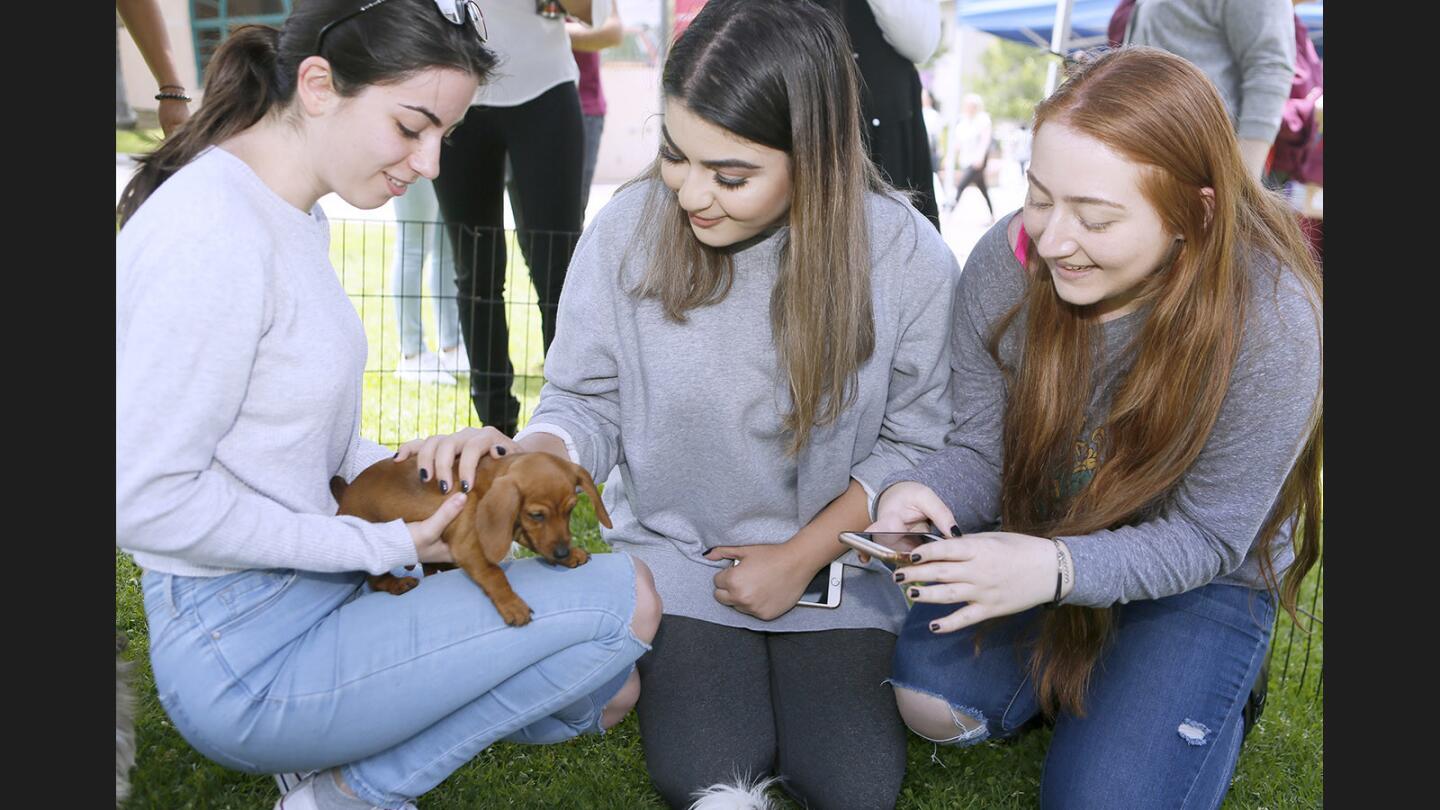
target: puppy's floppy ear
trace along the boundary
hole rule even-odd
[[[341,502],[345,491],[348,487],[347,482],[341,476],[333,476],[329,485],[333,496],[337,503]]]
[[[502,476],[495,479],[481,501],[474,509],[474,528],[487,559],[494,563],[501,561],[509,552],[520,507],[521,496],[518,484],[509,476]]]
[[[600,523],[607,528],[613,528],[611,520],[594,483],[592,478],[586,469],[578,464],[570,463],[576,485],[580,486],[590,499],[594,508],[597,517]]]

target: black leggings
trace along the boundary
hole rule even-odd
[[[470,384],[472,401],[481,420],[513,435],[519,415],[519,402],[511,392],[514,372],[509,356],[509,339],[503,295],[506,277],[507,254],[503,228],[503,197],[507,154],[515,176],[516,220],[525,224],[516,234],[538,296],[544,347],[547,352],[554,337],[557,306],[568,264],[581,228],[580,187],[584,134],[576,84],[566,81],[526,103],[512,107],[473,106],[441,153],[441,171],[434,183],[439,207],[456,251],[456,277],[461,328],[471,362]]]
[[[693,792],[717,783],[734,784],[737,773],[755,778],[777,773],[785,790],[803,805],[814,810],[875,810],[895,807],[906,765],[906,732],[887,683],[896,636],[878,629],[854,629],[785,633],[759,632],[665,614],[650,651],[637,662],[641,678],[638,717],[649,776],[671,808],[689,807]]]
[[[985,164],[981,168],[967,167],[958,182],[954,204],[958,205],[965,188],[973,183],[980,191],[992,216],[995,212],[990,198],[984,176]]]

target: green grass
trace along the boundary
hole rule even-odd
[[[423,810],[460,810],[464,808],[663,808],[649,784],[634,714],[602,737],[586,737],[551,746],[493,745],[421,799]],[[396,230],[391,222],[334,223],[331,256],[365,323],[369,344],[361,433],[386,444],[478,423],[464,387],[422,386],[396,380],[390,372],[398,359],[396,324],[389,298],[388,273]],[[1323,700],[1320,676],[1324,635],[1318,628],[1309,640],[1282,616],[1274,641],[1269,701],[1262,718],[1246,742],[1224,808],[1313,808],[1322,804]],[[223,769],[196,753],[175,731],[158,703],[148,661],[148,645],[138,568],[116,549],[116,623],[131,639],[125,657],[136,662],[138,756],[126,809],[271,808],[277,793],[272,779]],[[911,810],[966,808],[1031,808],[1037,806],[1043,758],[1052,732],[1042,728],[1011,741],[986,743],[968,749],[938,748],[912,735],[906,780],[897,807]],[[517,250],[511,250],[507,284],[511,329],[511,355],[517,376],[515,391],[523,403],[522,421],[528,417],[538,396],[542,368],[539,320],[535,294]],[[571,519],[578,542],[592,553],[606,553],[591,506],[583,496]],[[1318,567],[1307,578],[1298,603],[1323,620]],[[435,346],[429,301],[425,303],[428,340]]]

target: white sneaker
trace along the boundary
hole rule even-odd
[[[312,773],[292,789],[282,795],[275,805],[273,810],[319,810],[314,794],[314,783],[317,778],[332,778],[328,770]],[[400,810],[418,810],[417,805],[412,802],[406,802]],[[276,774],[277,784],[282,776],[293,776],[297,774]],[[373,808],[373,810],[384,810],[381,808]]]
[[[303,781],[316,773],[316,771],[308,771],[304,772],[293,772],[277,773],[272,775],[276,782],[282,796],[296,789]]]
[[[439,366],[443,371],[456,376],[469,375],[471,370],[470,361],[463,343],[442,351],[438,354]]]
[[[416,382],[454,386],[458,383],[453,376],[442,369],[440,358],[433,353],[423,350],[420,354],[409,357],[401,357],[394,372],[398,379]]]

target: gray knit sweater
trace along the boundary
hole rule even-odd
[[[1155,599],[1216,582],[1261,588],[1258,534],[1301,447],[1321,380],[1319,315],[1294,275],[1275,273],[1273,262],[1252,266],[1252,292],[1242,344],[1219,417],[1201,453],[1156,514],[1131,526],[1062,538],[1073,554],[1076,582],[1064,603],[1096,607],[1138,599]],[[995,324],[1023,294],[1023,271],[1005,235],[1013,214],[1002,219],[980,241],[968,258],[957,292],[957,323],[953,347],[956,426],[944,450],[924,460],[918,468],[890,477],[881,489],[902,480],[917,480],[937,492],[954,513],[963,533],[991,529],[998,524],[1004,385],[1000,370],[984,346]],[[1117,381],[1134,356],[1127,349],[1147,314],[1144,308],[1101,325],[1102,355],[1085,433],[1077,439],[1077,464],[1062,483],[1067,487],[1084,486],[1087,468],[1104,463],[1102,439],[1096,435]],[[1014,368],[1022,352],[1023,313],[999,345],[1003,362]],[[1293,562],[1287,528],[1275,542],[1277,573]]]
[[[873,195],[868,202],[876,340],[874,354],[859,371],[858,396],[837,423],[816,429],[798,459],[785,455],[787,436],[780,428],[789,395],[774,352],[769,321],[770,299],[787,226],[736,251],[734,285],[722,302],[690,311],[684,325],[667,320],[658,304],[626,293],[645,266],[648,238],[633,239],[648,193],[672,193],[653,181],[625,189],[610,202],[583,235],[574,255],[559,306],[558,333],[547,357],[541,400],[526,430],[555,433],[565,439],[576,461],[600,479],[618,465],[620,485],[612,478],[604,497],[615,526],[603,539],[651,566],[667,613],[733,626],[773,632],[872,627],[897,632],[905,610],[903,598],[881,565],[847,567],[839,609],[797,607],[771,622],[762,621],[714,601],[713,577],[729,563],[702,559],[702,549],[720,545],[774,544],[787,540],[857,479],[871,493],[882,480],[942,445],[951,415],[948,368],[953,292],[959,266],[933,226],[900,200]]]

